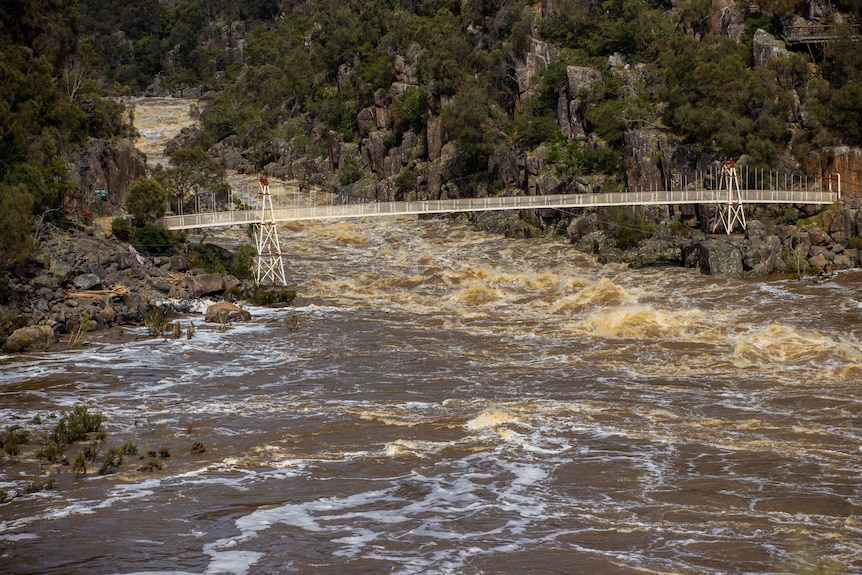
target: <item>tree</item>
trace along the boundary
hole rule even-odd
[[[151,224],[157,219],[162,217],[166,210],[167,194],[161,184],[151,179],[141,177],[131,182],[127,198],[127,209],[133,216],[139,225]]]
[[[33,198],[24,185],[10,185],[2,184],[0,188],[0,228],[3,232],[0,236],[0,268],[5,270],[23,260],[32,251]]]
[[[194,196],[205,190],[214,193],[224,189],[225,179],[225,168],[218,162],[209,156],[206,151],[199,147],[192,148],[182,148],[171,153],[169,161],[172,167],[156,172],[156,178],[169,195],[176,203],[178,213],[183,213],[186,203],[192,200]]]

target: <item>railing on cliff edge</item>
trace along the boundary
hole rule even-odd
[[[808,25],[790,26],[786,27],[784,37],[786,42],[792,46],[799,44],[822,44],[846,38],[852,40],[858,40],[860,33],[860,25],[856,24],[843,24],[841,25]]]

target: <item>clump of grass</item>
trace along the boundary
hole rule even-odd
[[[190,322],[189,326],[187,327],[186,336],[187,334],[187,339],[192,339],[194,335],[196,330],[195,326],[193,322]]]
[[[182,328],[180,322],[176,320],[171,326],[171,339],[179,339],[182,334]]]
[[[199,441],[194,443],[191,449],[191,453],[194,454],[201,454],[205,452],[206,450],[206,446],[201,442]]]
[[[37,452],[37,457],[53,462],[64,459],[64,449],[69,445],[84,440],[93,433],[98,433],[95,441],[84,450],[85,458],[90,456],[94,460],[100,444],[106,433],[101,429],[106,417],[101,413],[91,413],[86,406],[76,405],[71,412],[63,412],[48,438],[46,446]]]
[[[137,446],[133,443],[128,441],[123,444],[121,448],[122,452],[126,455],[135,455],[139,452]]]
[[[35,476],[26,478],[22,493],[25,494],[35,493],[55,488],[56,482],[54,478],[45,479],[41,474],[37,473]]]
[[[161,336],[167,328],[169,321],[162,310],[158,308],[154,308],[149,313],[143,322],[148,329],[150,336]]]
[[[149,472],[161,470],[163,467],[162,463],[158,459],[150,457],[147,462],[137,469],[138,471],[143,472]]]
[[[93,324],[89,315],[85,314],[80,319],[74,329],[70,333],[68,343],[68,349],[76,349],[82,344],[88,332],[92,329]]]
[[[5,450],[6,454],[12,457],[18,456],[20,453],[20,446],[29,442],[29,432],[20,426],[15,426],[9,427],[6,432],[0,434],[0,446]]]

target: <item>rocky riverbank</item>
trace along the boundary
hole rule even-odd
[[[798,277],[820,277],[838,270],[860,267],[862,262],[862,210],[855,202],[823,209],[816,207],[787,207],[780,213],[773,207],[759,207],[751,210],[745,231],[733,235],[713,234],[703,231],[713,218],[705,206],[674,218],[669,215],[666,208],[648,208],[642,215],[645,226],[638,229],[645,237],[632,246],[621,245],[619,233],[600,211],[562,218],[556,213],[543,217],[541,209],[531,218],[513,213],[493,212],[478,215],[472,220],[477,228],[523,238],[553,235],[566,237],[579,251],[594,254],[601,263],[620,263],[635,267],[659,265],[682,266],[699,269],[703,274],[753,278],[776,274],[786,274]]]
[[[93,331],[120,325],[141,325],[152,311],[157,309],[166,314],[188,312],[199,297],[230,298],[231,294],[251,291],[254,287],[252,282],[239,280],[233,276],[208,273],[200,269],[188,269],[184,256],[152,257],[141,254],[132,246],[118,242],[96,228],[74,228],[64,231],[49,226],[40,238],[38,249],[24,268],[11,278],[6,288],[6,302],[0,309],[0,331],[5,349],[13,351],[29,348],[48,348],[61,336],[76,330],[85,317]]]

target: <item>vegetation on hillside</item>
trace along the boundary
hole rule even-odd
[[[451,175],[465,179],[489,172],[488,155],[501,144],[527,150],[562,139],[556,120],[558,97],[566,82],[566,65],[584,65],[606,70],[608,58],[618,53],[642,72],[639,85],[624,84],[610,73],[583,99],[591,132],[605,147],[570,145],[562,156],[583,172],[619,174],[622,170],[621,146],[626,128],[637,121],[664,126],[690,142],[722,150],[727,156],[749,155],[753,164],[769,167],[791,142],[799,160],[813,145],[862,143],[862,111],[855,105],[862,90],[862,53],[857,49],[831,49],[813,69],[808,52],[762,67],[752,67],[751,38],[758,27],[779,36],[800,5],[788,0],[739,5],[747,17],[740,41],[710,34],[710,21],[715,15],[709,0],[668,3],[651,0],[557,1],[555,9],[539,18],[537,6],[522,0],[372,0],[363,2],[262,0],[239,7],[226,0],[182,0],[173,6],[151,0],[131,3],[81,1],[81,19],[102,62],[105,78],[121,90],[140,91],[160,75],[160,86],[168,91],[196,85],[214,93],[203,115],[199,144],[206,148],[229,136],[236,136],[241,146],[259,155],[251,158],[260,168],[272,159],[255,143],[306,134],[314,124],[342,135],[346,141],[357,140],[357,114],[396,81],[395,56],[415,55],[413,87],[394,102],[388,144],[397,145],[406,130],[423,133],[429,101],[441,102],[445,136],[457,142],[460,155]],[[532,37],[555,45],[561,56],[545,69],[534,91],[520,92],[514,70],[529,50]],[[814,113],[803,123],[788,117],[798,96]],[[835,8],[858,18],[861,10],[858,1],[835,2]]]
[[[32,250],[33,218],[57,208],[61,192],[71,186],[67,159],[91,137],[114,138],[129,135],[122,108],[107,96],[189,91],[207,95],[195,147],[174,154],[170,170],[153,175],[177,206],[195,193],[195,184],[182,175],[203,166],[214,179],[221,175],[204,151],[231,136],[259,171],[274,159],[277,141],[288,141],[299,155],[327,155],[324,135],[335,133],[346,142],[359,142],[358,113],[383,98],[391,109],[384,142],[387,147],[399,146],[408,132],[424,139],[430,116],[438,117],[443,139],[458,146],[445,175],[463,195],[504,188],[501,163],[492,160],[506,149],[522,156],[540,148],[559,172],[602,175],[622,181],[624,136],[632,126],[655,125],[692,145],[717,150],[730,157],[746,154],[753,165],[770,166],[789,150],[803,168],[808,153],[828,144],[862,145],[862,50],[848,37],[813,55],[804,51],[754,67],[751,41],[758,27],[778,36],[808,4],[785,0],[735,3],[745,19],[738,39],[715,34],[717,14],[709,0],[557,0],[546,5],[519,0],[255,0],[239,3],[228,0],[76,0],[9,0],[0,7],[0,221],[0,267],[8,270]],[[560,96],[567,88],[567,66],[585,66],[600,71],[601,79],[577,96],[586,122],[587,138],[565,138],[557,121]],[[552,56],[526,91],[518,74],[537,41],[546,43]],[[413,164],[392,180],[401,197],[416,191],[419,164],[429,159],[426,145]],[[860,21],[862,5],[859,0],[833,0],[825,23],[838,16]],[[365,176],[362,165],[350,158],[340,179],[345,186]],[[797,100],[806,109],[805,118],[793,116]],[[395,80],[406,84],[395,97],[389,89]],[[613,72],[610,60],[621,62],[626,74]],[[147,207],[141,217],[152,218],[158,211]]]
[[[75,3],[58,0],[8,0],[0,6],[0,147],[0,255],[0,270],[4,271],[21,263],[33,249],[34,224],[36,216],[56,217],[61,193],[74,185],[68,171],[67,158],[93,137],[109,139],[129,135],[130,127],[123,118],[122,107],[105,98],[106,92],[100,85],[102,63],[85,39],[85,32]]]

